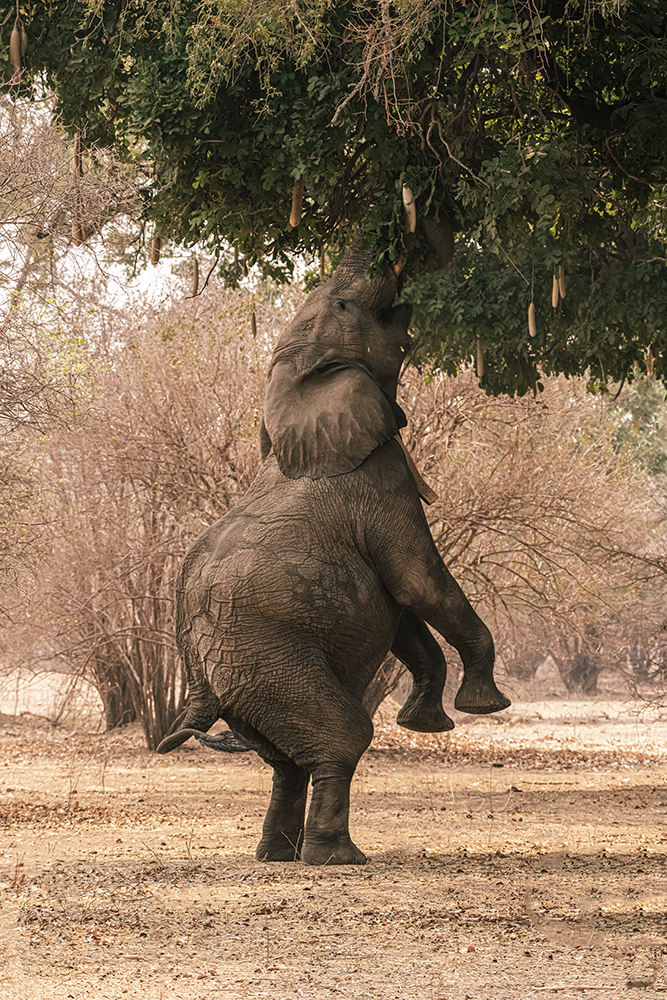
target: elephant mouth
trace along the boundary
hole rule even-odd
[[[387,342],[387,348],[391,350],[390,345],[399,350],[403,359],[408,351],[412,342],[408,327],[412,312],[412,306],[408,304],[399,304],[380,311],[376,315],[376,319],[382,330]]]
[[[412,313],[412,306],[408,304],[402,303],[380,311],[375,315],[381,326],[386,329],[392,326],[401,326],[407,329]]]

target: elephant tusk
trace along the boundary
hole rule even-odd
[[[419,472],[414,462],[399,433],[395,437],[402,449],[419,494],[423,501],[429,506],[438,499],[438,494],[431,488],[427,484]]]

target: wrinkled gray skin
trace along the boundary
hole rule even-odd
[[[393,272],[366,282],[367,258],[354,248],[332,278],[313,292],[275,348],[265,403],[264,449],[269,455],[240,505],[201,534],[185,558],[177,588],[177,637],[190,685],[190,706],[182,729],[160,743],[159,752],[167,752],[221,717],[274,768],[273,790],[257,853],[258,860],[301,860],[313,865],[363,863],[366,858],[349,837],[349,785],[359,759],[371,742],[374,726],[361,704],[364,690],[390,649],[411,669],[415,686],[397,721],[408,728],[438,732],[452,727],[440,703],[447,670],[442,652],[424,622],[428,622],[461,655],[465,674],[454,705],[463,712],[490,713],[510,705],[493,682],[494,645],[490,634],[446,568],[433,542],[413,478],[395,436],[406,419],[395,401],[398,377],[409,340],[410,306],[391,307],[398,284]],[[304,826],[308,779],[314,786],[308,816]]]

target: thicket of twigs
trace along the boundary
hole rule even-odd
[[[263,387],[261,347],[241,332],[248,327],[248,309],[240,295],[219,295],[169,308],[159,317],[139,317],[116,330],[117,340],[106,352],[92,349],[94,380],[90,386],[90,403],[86,416],[70,427],[60,427],[34,441],[31,458],[40,482],[43,522],[38,540],[39,561],[30,596],[31,631],[38,649],[48,648],[61,664],[93,681],[102,697],[107,727],[139,719],[151,748],[175,724],[184,706],[185,686],[174,643],[173,588],[178,565],[189,543],[203,527],[227,512],[247,489],[258,467],[258,431]]]
[[[409,388],[411,441],[423,467],[435,482],[441,499],[428,511],[432,530],[441,552],[498,637],[504,669],[525,680],[548,654],[554,658],[569,690],[593,693],[602,667],[615,669],[629,686],[660,681],[665,665],[665,590],[664,481],[648,474],[637,447],[621,443],[619,428],[627,423],[628,413],[621,403],[587,394],[584,381],[550,378],[538,399],[486,398],[476,385],[472,371],[453,379],[440,378],[422,387],[413,375]]]
[[[10,614],[25,599],[26,570],[34,567],[35,545],[47,514],[41,507],[41,479],[34,467],[33,444],[36,437],[77,423],[89,407],[92,361],[83,330],[91,330],[94,310],[108,283],[107,264],[141,252],[144,231],[136,211],[141,172],[122,165],[103,150],[89,148],[85,154],[51,120],[53,96],[45,93],[40,100],[21,102],[0,95],[0,580],[2,587],[0,614]],[[109,323],[113,309],[109,306],[104,319]]]

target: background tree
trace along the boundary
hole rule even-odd
[[[451,372],[466,360],[478,359],[481,382],[490,392],[526,393],[546,373],[587,374],[597,386],[630,378],[641,369],[663,374],[667,285],[665,262],[665,179],[667,120],[665,0],[418,0],[321,2],[317,0],[216,0],[195,6],[182,0],[63,0],[19,5],[20,21],[30,42],[19,66],[9,64],[9,33],[16,21],[16,7],[6,3],[3,36],[7,89],[27,92],[41,73],[58,95],[58,112],[65,125],[88,141],[111,145],[128,159],[145,157],[153,163],[153,183],[145,190],[146,212],[159,236],[186,245],[203,244],[217,255],[228,280],[238,280],[244,264],[259,262],[266,273],[287,276],[297,253],[319,254],[346,241],[354,224],[384,264],[410,252],[414,266],[428,267],[428,250],[403,229],[401,191],[407,184],[421,213],[448,214],[460,236],[462,251],[452,272],[411,289],[418,328],[434,360]],[[530,337],[526,311],[533,302],[537,318]]]
[[[90,390],[90,407],[86,421],[39,438],[32,451],[50,521],[40,541],[39,579],[33,594],[32,643],[78,675],[92,681],[101,696],[107,728],[140,720],[148,746],[153,749],[177,722],[185,704],[186,682],[175,646],[173,605],[175,576],[187,547],[202,529],[228,511],[246,491],[260,463],[257,441],[264,383],[261,363],[267,347],[239,334],[239,328],[248,328],[249,303],[236,293],[220,293],[205,299],[187,300],[156,315],[150,311],[129,313],[120,328],[112,311],[116,340],[109,349],[97,347],[98,366]]]
[[[39,539],[50,519],[33,454],[34,439],[79,425],[87,416],[97,360],[90,351],[91,342],[103,333],[95,322],[95,307],[106,294],[104,269],[111,255],[117,259],[139,235],[131,224],[142,174],[121,164],[110,154],[89,146],[84,156],[74,141],[51,122],[52,97],[33,103],[0,97],[0,575],[3,582],[0,616],[15,617],[30,593],[30,573],[36,564]],[[94,245],[80,246],[94,236]]]

